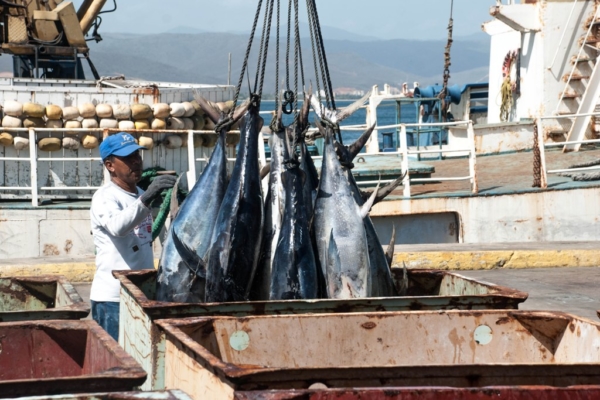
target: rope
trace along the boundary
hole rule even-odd
[[[310,35],[312,51],[316,85],[317,89],[317,97],[320,103],[322,102],[321,93],[320,77],[317,64],[317,59],[316,46],[314,36],[315,36],[311,12],[308,13],[309,25]],[[323,116],[318,116],[321,117]]]
[[[238,83],[236,87],[236,91],[234,95],[234,104],[228,116],[232,117],[236,108],[243,81],[243,79],[247,69],[248,61],[253,41],[258,21],[262,7],[262,1],[264,0],[259,0],[259,2],[255,16],[244,59]]]
[[[321,30],[319,18],[316,6],[315,0],[308,0],[312,5],[312,10],[314,15],[314,19],[316,23],[316,29],[319,48],[321,53],[320,60],[321,64],[321,68],[324,72],[324,76],[326,80],[327,86],[327,94],[330,98],[331,109],[334,110],[336,109],[335,98],[334,100],[333,92],[326,54]]]
[[[447,111],[450,104],[446,104],[447,91],[448,83],[450,77],[451,55],[451,48],[453,41],[453,20],[452,16],[453,12],[453,0],[451,2],[451,6],[449,22],[447,27],[448,33],[447,44],[445,48],[444,55],[443,87],[441,91],[438,96],[441,100],[442,114],[445,122],[447,119]]]
[[[533,152],[534,158],[533,169],[533,173],[534,181],[532,187],[541,187],[541,154],[539,146],[538,130],[538,126],[537,121],[534,121],[533,136]]]

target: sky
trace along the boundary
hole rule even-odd
[[[321,25],[342,29],[356,34],[384,39],[410,39],[433,40],[446,39],[448,22],[452,0],[316,0]],[[117,0],[117,12],[104,14],[100,32],[152,34],[165,32],[180,27],[189,27],[211,32],[249,32],[259,0]],[[488,9],[497,2],[494,0],[453,0],[454,36],[466,36],[481,32],[481,23],[491,19]],[[306,12],[302,5],[306,3],[301,0],[300,19],[306,22]],[[107,0],[103,10],[113,9],[113,0]],[[74,0],[77,9],[83,0]],[[281,0],[282,8],[289,2]]]

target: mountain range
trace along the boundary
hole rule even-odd
[[[231,83],[237,83],[248,40],[248,34],[203,32],[182,26],[172,32],[150,35],[103,33],[103,39],[100,43],[89,42],[91,58],[101,76],[125,75],[128,79],[215,84],[225,84],[228,79],[228,58],[231,53],[232,61]],[[336,28],[324,28],[323,33],[333,88],[349,88],[359,90],[367,90],[374,85],[400,87],[403,82],[418,82],[423,86],[441,82],[443,69],[446,40],[425,41],[400,39],[383,40],[352,34]],[[455,39],[451,50],[450,85],[471,82],[482,82],[487,80],[489,57],[489,38],[483,33]],[[275,41],[272,36],[270,44],[270,58],[265,75],[264,93],[273,93],[275,84],[275,64],[274,59]],[[306,84],[315,82],[310,40],[303,38],[302,43]],[[249,64],[250,78],[254,81],[259,43],[255,42]],[[285,77],[285,41],[280,41],[280,83]],[[10,71],[13,65],[9,56],[0,57],[0,71]],[[290,65],[290,82],[293,86],[293,66]]]

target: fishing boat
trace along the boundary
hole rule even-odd
[[[419,108],[421,120],[409,123],[376,127],[362,163],[357,163],[354,172],[362,173],[364,183],[374,183],[392,165],[401,166],[401,171],[416,169],[420,176],[407,175],[400,190],[373,208],[371,215],[383,243],[389,239],[393,225],[399,228],[396,244],[594,241],[599,239],[597,198],[600,189],[593,170],[599,167],[593,164],[600,156],[598,151],[600,70],[597,64],[600,17],[598,5],[592,1],[506,1],[490,2],[490,20],[481,26],[490,37],[489,83],[446,86],[445,96],[440,96],[443,85],[415,89],[411,96],[391,94],[388,86],[382,90],[374,87],[367,106],[367,120],[365,126],[346,126],[348,130],[360,129],[377,123],[377,106],[394,103],[400,112],[402,104],[411,104]],[[375,137],[383,134],[391,136],[384,154]],[[449,105],[447,118],[442,118],[443,100]]]
[[[600,158],[597,143],[597,103],[600,75],[596,60],[600,21],[599,8],[595,1],[530,0],[522,3],[490,1],[490,19],[482,27],[490,36],[489,83],[445,87],[446,96],[440,98],[438,86],[419,88],[410,97],[374,87],[367,105],[367,120],[363,126],[342,125],[343,131],[357,131],[376,124],[365,154],[358,158],[353,172],[361,185],[375,185],[381,176],[384,181],[409,170],[400,189],[372,208],[371,215],[383,243],[389,240],[393,226],[399,228],[395,244],[584,241],[600,240],[600,209],[596,206],[600,185],[594,180],[577,180],[563,174],[587,173],[595,167],[569,167],[587,164]],[[107,179],[96,148],[42,150],[39,143],[43,138],[95,137],[96,141],[123,128],[53,128],[34,126],[24,127],[2,127],[14,144],[0,146],[0,256],[6,258],[91,256],[95,252],[89,231],[89,207],[92,193]],[[215,103],[233,99],[235,87],[227,85],[199,85],[131,80],[120,77],[99,77],[84,79],[82,62],[90,59],[85,37],[105,2],[89,0],[76,12],[71,2],[29,2],[28,8],[4,6],[7,23],[2,52],[15,58],[16,72],[14,78],[0,78],[0,105],[10,100],[65,107],[85,104],[154,104],[192,101],[195,90]],[[160,167],[187,175],[188,182],[195,182],[210,155],[215,136],[214,130],[187,126],[183,129],[129,129],[137,137],[150,136],[155,146],[143,154],[145,168]],[[415,105],[421,117],[417,122],[377,126],[377,106],[390,103]],[[53,45],[31,42],[30,36],[16,36],[10,27],[32,26],[50,36],[43,27],[74,27],[58,31],[62,39]],[[18,136],[28,142],[18,151],[13,142]],[[232,139],[227,153],[234,161],[236,141]],[[172,135],[182,138],[179,146],[167,146]],[[201,137],[199,147],[181,145],[194,142],[194,137]],[[267,157],[261,151],[260,162],[266,165]]]

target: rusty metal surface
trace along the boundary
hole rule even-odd
[[[0,397],[16,397],[42,395],[121,391],[131,390],[145,381],[146,374],[136,361],[132,358],[94,321],[53,320],[49,321],[8,322],[0,323]]]
[[[232,318],[228,317],[158,320],[157,325],[167,334],[167,365],[191,365],[185,377],[188,381],[198,373],[207,373],[237,390],[292,389],[306,389],[317,382],[331,388],[402,386],[441,386],[464,387],[540,385],[563,387],[577,385],[596,385],[600,379],[600,323],[559,312],[495,310],[468,311],[456,310],[385,313],[297,315]],[[479,331],[482,326],[489,329],[489,341]],[[246,342],[240,347],[239,332],[246,333]],[[177,376],[166,379],[178,381]]]
[[[34,320],[79,319],[84,318],[90,313],[90,305],[84,301],[71,284],[64,276],[41,275],[26,277],[0,277],[0,322]]]
[[[600,398],[600,386],[575,386],[566,388],[542,386],[520,386],[475,388],[419,387],[398,387],[381,389],[371,388],[349,389],[331,389],[304,391],[267,391],[239,392],[235,393],[235,400],[418,400],[457,400],[545,400],[591,400]]]
[[[138,400],[192,400],[187,394],[180,390],[167,390],[165,391],[151,391],[145,392],[141,391],[121,392],[92,393],[88,393],[65,395],[57,395],[53,396],[49,395],[42,396],[22,397],[21,400]]]
[[[515,309],[527,299],[527,293],[465,277],[448,271],[441,271],[408,269],[409,286],[407,296],[395,297],[338,300],[326,299],[219,303],[198,303],[192,304],[163,302],[155,301],[156,270],[128,271],[116,271],[112,273],[121,283],[122,288],[143,308],[145,313],[152,319],[208,315],[236,315],[291,314],[329,312],[335,313],[344,312],[389,311],[437,309]],[[401,269],[394,269],[394,279],[399,280],[402,274]]]

